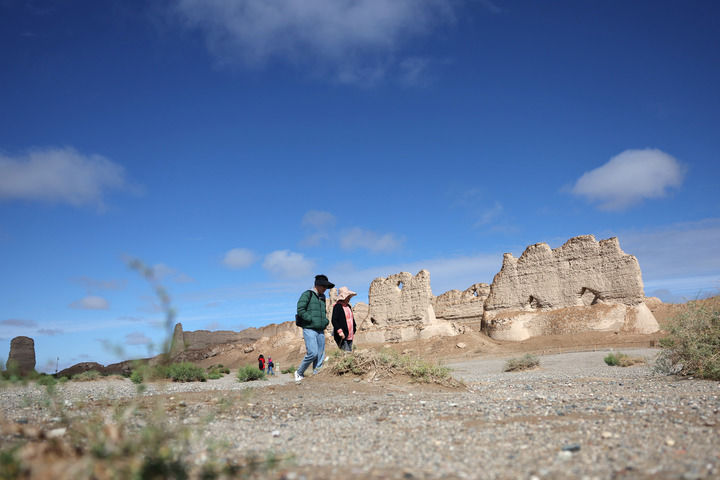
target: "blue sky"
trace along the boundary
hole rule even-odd
[[[0,358],[6,360],[11,337],[24,334],[35,338],[38,369],[49,371],[82,361],[110,362],[143,355],[163,338],[163,314],[150,284],[126,265],[129,257],[143,260],[167,289],[185,329],[237,329],[293,319],[296,298],[318,272],[354,290],[364,302],[371,279],[403,271],[430,270],[434,294],[492,280],[506,251],[519,255],[527,245],[545,241],[555,248],[574,235],[618,236],[623,250],[639,257],[647,293],[672,301],[720,289],[720,88],[720,4],[713,2],[430,0],[187,0],[156,2],[108,1],[55,2],[0,0],[0,293]]]

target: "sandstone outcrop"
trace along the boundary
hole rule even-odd
[[[436,318],[451,321],[468,322],[481,321],[484,311],[484,303],[490,291],[490,286],[485,283],[476,283],[464,291],[456,290],[451,290],[440,295],[434,298],[434,305]]]
[[[379,277],[371,283],[368,295],[369,301],[368,315],[364,321],[362,331],[359,327],[358,341],[371,343],[407,341],[435,336],[457,335],[457,331],[451,323],[436,318],[433,306],[433,297],[430,285],[430,273],[426,270],[422,270],[415,276],[405,271],[385,278]]]
[[[592,235],[573,237],[560,247],[554,250],[544,243],[532,245],[517,259],[510,254],[505,254],[501,271],[495,276],[484,306],[483,326],[490,337],[502,340],[523,340],[534,336],[573,333],[592,330],[652,333],[659,329],[657,322],[645,304],[641,271],[636,258],[623,252],[616,237],[598,242]]]
[[[18,336],[11,340],[9,356],[8,355],[7,366],[8,370],[13,370],[21,375],[25,375],[31,372],[35,369],[36,361],[34,345],[34,341],[32,338],[24,336]]]

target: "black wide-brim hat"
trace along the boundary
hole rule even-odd
[[[334,288],[335,284],[331,283],[328,279],[326,275],[316,275],[314,285],[316,286],[320,286],[328,288]]]

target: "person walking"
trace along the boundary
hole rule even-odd
[[[348,300],[357,294],[344,286],[338,290],[338,299],[333,308],[331,319],[334,339],[339,348],[344,351],[352,351],[352,345],[356,328],[354,316]]]
[[[313,288],[302,293],[297,303],[296,325],[302,328],[304,341],[306,348],[306,354],[295,373],[295,381],[300,382],[304,377],[304,372],[312,363],[314,375],[322,366],[325,353],[325,336],[324,331],[328,324],[326,309],[326,299],[324,294],[327,289],[336,286],[324,275],[316,275]]]
[[[264,373],[265,369],[265,360],[263,355],[261,353],[258,358],[258,366],[259,370],[263,371]]]
[[[274,376],[274,363],[271,357],[268,357],[267,364],[267,371],[268,375],[270,375]]]

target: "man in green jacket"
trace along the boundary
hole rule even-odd
[[[303,293],[298,300],[296,322],[302,329],[307,353],[295,373],[295,381],[300,382],[304,377],[305,370],[312,364],[314,375],[322,365],[325,354],[325,336],[324,331],[328,324],[326,309],[325,291],[335,286],[324,274],[315,276],[314,288]]]

